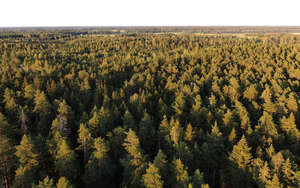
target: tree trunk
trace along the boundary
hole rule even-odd
[[[220,180],[219,178],[220,184],[220,188],[225,188],[226,186],[226,184],[224,174],[222,169],[220,169],[219,172],[219,176]]]
[[[5,188],[9,188],[9,186],[7,176],[2,176],[3,185]]]

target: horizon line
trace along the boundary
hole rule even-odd
[[[97,25],[77,25],[71,26],[67,25],[63,26],[54,26],[48,25],[50,26],[46,26],[40,25],[42,26],[0,26],[0,28],[58,28],[83,27],[99,27],[97,28],[106,27],[300,27],[300,25],[105,25],[101,26]]]

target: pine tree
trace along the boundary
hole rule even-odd
[[[62,136],[67,137],[69,136],[71,132],[70,127],[68,124],[69,121],[71,117],[71,107],[68,105],[67,104],[65,100],[61,101],[63,102],[59,102],[59,106],[57,110],[58,114],[56,118],[52,123],[52,130],[56,130],[59,131]]]
[[[277,105],[272,102],[273,101],[267,100],[263,105],[264,110],[269,113],[272,114],[277,112],[278,110],[278,109]]]
[[[71,107],[67,104],[68,103],[64,100],[60,102],[59,105],[58,110],[57,110],[60,115],[63,116],[67,116],[67,118],[70,114],[71,116]]]
[[[123,124],[125,128],[129,128],[133,130],[136,130],[136,125],[135,120],[132,114],[127,110],[126,109],[123,119]]]
[[[243,96],[244,94],[244,98],[248,99],[248,101],[252,101],[252,100],[256,99],[256,98],[258,94],[257,90],[256,89],[255,85],[252,84],[244,91]]]
[[[15,164],[16,161],[15,160],[14,152],[15,152],[14,148],[7,137],[0,134],[0,159],[1,163],[0,168],[0,174],[3,185],[6,188],[10,187],[9,186],[12,182],[12,178],[14,173],[13,171]]]
[[[283,186],[280,182],[278,177],[277,174],[275,174],[272,179],[265,187],[268,188],[282,188]]]
[[[164,143],[164,139],[165,140],[168,135],[169,137],[170,127],[166,114],[165,116],[164,114],[163,119],[160,123],[159,128],[159,146],[162,143]]]
[[[237,165],[237,167],[242,169],[245,170],[250,163],[252,158],[251,151],[250,153],[251,148],[249,146],[248,148],[247,142],[245,136],[242,136],[242,137],[239,142],[235,145],[234,144],[233,150],[229,157],[230,160]]]
[[[123,145],[125,149],[131,157],[131,161],[130,163],[134,166],[138,166],[142,163],[143,159],[142,155],[142,151],[140,147],[140,145],[139,138],[138,138],[133,130],[129,129],[129,130],[126,134],[127,136],[124,141],[126,142]]]
[[[194,175],[192,179],[192,183],[193,187],[201,187],[202,184],[204,184],[204,180],[203,173],[200,173],[200,170],[198,169],[196,170],[195,171]]]
[[[176,181],[174,183],[172,187],[179,187],[177,188],[187,187],[189,183],[189,177],[187,169],[183,164],[180,159],[177,159],[173,161],[173,170]]]
[[[141,146],[147,154],[148,153],[153,153],[153,149],[155,149],[157,143],[152,140],[157,140],[156,138],[154,126],[154,123],[150,116],[147,112],[144,112],[144,115],[142,119],[139,124],[139,137],[141,142]]]
[[[268,164],[266,161],[263,166],[259,169],[259,178],[258,176],[260,186],[263,187],[264,187],[270,183],[271,175],[270,176],[270,171],[268,165]]]
[[[236,140],[236,133],[235,128],[232,128],[232,129],[228,137],[229,142],[232,144],[234,144]]]
[[[53,182],[53,179],[50,179],[48,176],[44,178],[43,181],[39,181],[39,183],[40,184],[36,185],[33,184],[32,188],[55,188],[55,186]]]
[[[226,113],[224,114],[223,121],[225,126],[227,127],[232,123],[233,117],[233,113],[228,109]]]
[[[42,91],[38,91],[35,93],[34,100],[35,106],[33,111],[39,113],[41,116],[46,115],[50,112],[49,111],[50,105],[44,92],[43,91],[41,92]]]
[[[85,166],[85,173],[83,177],[84,183],[85,181],[85,186],[90,187],[106,187],[112,185],[113,179],[114,167],[108,155],[109,149],[108,145],[107,144],[103,138],[99,137],[94,140],[94,144],[93,148],[94,150],[90,157],[88,162]]]
[[[282,165],[281,172],[283,181],[285,182],[285,185],[288,185],[292,187],[297,187],[296,173],[295,172],[292,168],[292,165],[289,158],[287,158]]]
[[[292,91],[289,95],[289,97],[287,102],[287,106],[289,110],[293,112],[297,112],[298,111],[298,107],[297,100],[296,100],[293,92]]]
[[[275,153],[275,148],[274,150],[273,144],[269,144],[271,145],[267,148],[266,149],[266,153],[268,158],[271,159]]]
[[[35,90],[33,86],[31,85],[33,84],[28,84],[27,86],[26,84],[24,91],[25,89],[24,96],[25,98],[29,99],[33,99],[35,95]]]
[[[78,132],[79,136],[77,140],[80,145],[79,148],[80,149],[83,151],[84,155],[84,164],[87,160],[92,146],[92,139],[91,134],[85,124],[81,123]]]
[[[6,118],[1,112],[0,114],[0,135],[4,136],[8,138],[13,138],[13,136],[15,132],[15,130],[13,126],[8,123]]]
[[[59,179],[56,187],[59,188],[73,188],[73,187],[67,178],[63,177],[60,177]]]
[[[284,161],[284,159],[281,152],[280,152],[276,153],[276,154],[272,156],[271,163],[270,163],[273,169],[273,171],[275,174],[279,174],[282,164]]]
[[[265,90],[262,92],[261,97],[262,98],[263,98],[265,102],[267,101],[271,101],[272,97],[273,96],[270,88],[269,85],[266,85]]]
[[[19,106],[16,102],[15,97],[14,91],[10,89],[7,87],[4,92],[3,98],[4,96],[3,102],[5,102],[5,109],[9,111],[7,112],[14,113],[15,113]]]
[[[69,179],[75,179],[77,175],[77,171],[76,158],[74,151],[70,149],[70,148],[65,139],[63,139],[57,147],[57,152],[55,156],[55,167],[56,171],[61,178],[63,176],[68,178]]]
[[[174,103],[173,106],[172,106],[176,114],[179,116],[183,115],[185,109],[186,103],[184,94],[181,91],[178,95],[177,93]]]
[[[173,142],[175,146],[179,146],[178,145],[181,140],[182,134],[182,129],[178,120],[175,120],[171,119],[170,124],[171,127],[170,134],[171,141]]]
[[[160,148],[157,154],[154,159],[153,164],[154,165],[158,168],[159,172],[160,176],[161,174],[162,180],[166,183],[168,183],[168,164],[167,157],[163,152]]]
[[[293,113],[290,113],[290,114],[289,118],[287,118],[283,116],[283,117],[280,121],[281,125],[281,129],[289,136],[291,136],[295,141],[295,139],[298,140],[300,139],[300,134],[299,130],[298,130],[295,122],[295,118]]]
[[[239,101],[235,101],[235,106],[239,114],[240,122],[241,122],[240,125],[243,130],[247,130],[247,129],[250,125],[250,121],[249,116],[247,110]]]
[[[187,141],[191,142],[194,138],[195,136],[195,132],[194,134],[193,128],[190,123],[187,125],[187,127],[185,133],[185,135],[184,140]]]
[[[276,126],[274,122],[273,121],[272,115],[265,111],[264,110],[263,114],[259,120],[259,126],[258,124],[255,128],[255,131],[259,132],[264,135],[273,136],[271,137],[277,138],[278,136],[278,134]]]
[[[93,114],[92,118],[89,120],[88,124],[91,131],[94,137],[95,136],[101,135],[100,134],[100,117],[97,111],[94,111]]]
[[[146,168],[146,174],[143,175],[142,179],[145,186],[145,187],[150,188],[162,188],[163,186],[163,180],[162,180],[157,167],[151,163],[149,163],[149,166],[147,170]]]
[[[239,186],[242,182],[245,186],[250,186],[251,182],[250,180],[250,176],[248,172],[249,165],[251,162],[252,158],[251,151],[250,153],[251,148],[247,146],[247,142],[245,136],[243,136],[237,144],[233,146],[233,150],[229,157],[229,161],[230,160],[232,164],[230,172],[231,172],[232,180],[234,181],[230,182],[235,186]]]
[[[146,164],[145,166],[143,155],[140,146],[139,138],[138,138],[133,130],[129,129],[129,131],[125,134],[127,135],[124,141],[123,145],[128,154],[126,158],[121,160],[121,164],[125,167],[123,174],[124,179],[123,180],[123,186],[128,186],[137,187],[141,186],[141,179],[145,169]]]
[[[14,183],[14,187],[26,187],[31,186],[32,182],[33,183],[36,171],[39,164],[38,157],[38,155],[36,151],[32,141],[30,137],[26,135],[24,135],[21,140],[20,145],[16,146],[16,150],[15,154],[18,158],[20,163],[19,167],[16,171],[15,179]]]

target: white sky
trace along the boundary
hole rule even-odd
[[[194,25],[296,25],[300,26],[300,0],[0,0],[0,27],[15,26],[141,26],[143,25],[150,26],[185,25],[183,26]]]

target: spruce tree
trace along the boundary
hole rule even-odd
[[[145,161],[142,150],[140,146],[139,138],[138,138],[133,130],[129,129],[129,131],[125,134],[127,135],[124,141],[123,145],[128,154],[127,155],[125,159],[121,159],[121,164],[122,164],[124,168],[123,177],[123,186],[125,186],[140,187],[142,182],[140,181],[144,172],[146,166],[144,162]]]
[[[19,161],[19,166],[16,172],[14,183],[14,187],[29,187],[34,181],[35,174],[39,164],[38,157],[38,155],[36,151],[32,141],[30,137],[26,135],[24,135],[21,140],[20,145],[16,146],[16,150],[15,154],[17,157]]]
[[[44,178],[43,181],[39,181],[39,183],[40,184],[36,185],[33,184],[32,188],[55,188],[55,186],[53,180],[54,179],[50,179],[48,176]]]
[[[150,163],[149,162],[149,166],[146,170],[146,174],[143,175],[142,180],[146,188],[162,188],[163,186],[163,180],[162,180],[158,169],[154,164]]]
[[[168,164],[167,157],[160,148],[159,150],[155,158],[154,157],[153,165],[154,165],[158,168],[159,172],[162,176],[162,178],[167,178]]]
[[[233,146],[233,150],[229,156],[229,160],[230,160],[232,165],[231,166],[230,173],[231,171],[232,184],[235,188],[236,187],[242,183],[246,186],[250,186],[251,184],[250,177],[248,169],[252,159],[252,156],[250,151],[251,149],[248,145],[245,136],[243,136],[237,144]]]
[[[14,172],[13,172],[15,165],[15,157],[14,155],[15,149],[8,138],[5,136],[0,134],[0,159],[1,163],[0,168],[0,174],[3,186],[6,188],[8,188],[12,182],[12,180]]]
[[[84,183],[85,181],[85,186],[90,187],[103,187],[112,186],[112,182],[114,170],[114,166],[111,161],[108,155],[109,149],[108,145],[107,144],[103,138],[99,137],[94,140],[93,149],[94,150],[89,159],[89,160],[85,166],[85,172],[83,178]]]
[[[73,188],[73,187],[67,178],[63,177],[60,177],[56,186],[58,188]]]
[[[80,149],[83,151],[84,157],[84,164],[87,160],[92,146],[92,139],[91,134],[85,124],[81,123],[78,132],[79,135],[77,140],[80,145],[79,148]]]
[[[190,123],[187,125],[186,131],[185,129],[185,133],[184,140],[190,142],[194,139],[195,135],[195,131],[194,133],[193,128]]]
[[[174,184],[173,183],[172,187],[180,188],[187,187],[189,183],[189,177],[187,169],[181,161],[180,159],[177,159],[173,161],[173,171],[175,179]]]
[[[70,148],[65,139],[63,139],[57,147],[57,152],[55,156],[55,169],[59,176],[62,177],[62,176],[66,177],[71,180],[75,179],[77,177],[78,167],[76,163],[76,159],[75,152]]]

